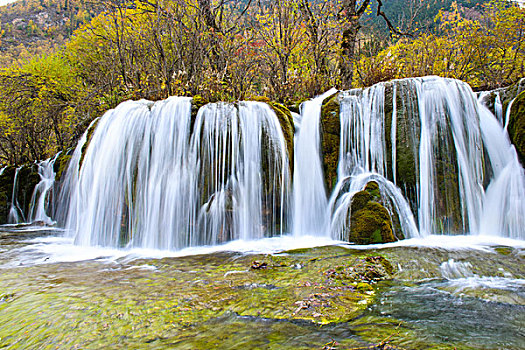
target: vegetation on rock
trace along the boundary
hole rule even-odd
[[[380,203],[381,197],[378,184],[372,181],[367,184],[363,190],[355,194],[352,200],[350,216],[350,228],[347,240],[358,244],[371,244],[392,242],[396,240],[393,231],[393,226],[391,216],[388,210]]]
[[[525,166],[525,92],[521,92],[516,99],[512,105],[510,113],[508,129],[509,135],[512,142],[515,146],[520,160],[522,165]]]
[[[339,159],[340,139],[341,134],[340,115],[340,109],[339,94],[335,94],[323,100],[321,111],[320,127],[323,170],[325,177],[325,185],[328,193],[331,193],[337,182],[337,171]]]

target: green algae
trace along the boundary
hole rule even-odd
[[[277,255],[242,256],[229,253],[171,259],[137,261],[119,268],[107,267],[101,270],[100,264],[94,262],[73,264],[68,266],[53,265],[14,269],[1,276],[2,288],[0,293],[7,302],[0,302],[0,312],[9,317],[0,331],[0,346],[8,348],[14,346],[48,348],[115,348],[120,347],[139,348],[145,344],[155,344],[163,349],[170,344],[191,344],[197,348],[205,348],[209,341],[186,342],[189,333],[208,327],[218,317],[233,317],[237,323],[245,319],[290,323],[301,322],[308,328],[350,321],[359,316],[373,299],[375,286],[364,287],[368,283],[346,275],[343,281],[329,277],[324,273],[335,265],[350,266],[355,259],[349,259],[347,250],[337,247],[326,247],[297,253],[292,251]],[[278,333],[270,332],[263,340],[276,346],[286,340]],[[249,268],[254,260],[267,262],[267,268],[256,270]],[[156,266],[154,271],[140,269],[144,263]]]
[[[440,278],[440,263],[453,258],[459,261],[468,254],[475,273],[492,275],[502,267],[517,278],[521,278],[522,250],[507,248],[506,255],[484,251],[450,251],[428,248],[397,248],[362,251],[340,246],[325,247],[298,249],[267,255],[246,255],[228,252],[175,258],[128,260],[124,259],[106,263],[93,261],[44,265],[3,269],[0,279],[0,313],[4,317],[0,333],[0,347],[11,348],[131,349],[152,348],[202,349],[217,348],[319,349],[331,342],[340,349],[366,347],[386,341],[393,346],[413,349],[428,348],[437,349],[470,348],[466,343],[447,343],[402,320],[377,314],[369,309],[379,305],[378,297],[401,283],[407,286],[417,286],[421,278]],[[253,268],[255,260],[266,268]]]

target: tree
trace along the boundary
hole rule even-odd
[[[36,58],[21,67],[12,67],[0,71],[0,93],[3,97],[0,101],[0,158],[8,164],[21,164],[29,161],[45,159],[72,146],[76,141],[82,131],[78,127],[86,116],[87,112],[97,110],[91,105],[85,105],[91,100],[63,57],[59,55],[54,55],[41,58]]]
[[[354,70],[354,65],[357,60],[356,51],[356,44],[358,39],[358,35],[361,28],[360,20],[368,10],[371,12],[370,6],[371,0],[343,0],[339,14],[341,19],[342,27],[341,52],[340,61],[340,72],[341,78],[340,87],[343,89],[350,89],[352,86]],[[382,10],[383,4],[382,0],[377,0],[377,7],[375,11],[376,16],[382,17],[388,28],[391,34],[404,36],[409,34],[402,32],[395,27],[390,20]],[[422,1],[419,6],[423,6]]]
[[[477,19],[469,19],[462,15],[462,8],[456,4],[451,11],[443,12],[436,18],[440,30],[440,34],[422,34],[414,39],[404,38],[374,57],[363,58],[357,63],[358,80],[360,84],[365,86],[387,79],[429,75],[437,75],[464,80],[476,89],[490,89],[509,85],[525,75],[525,47],[523,40],[525,33],[525,10],[514,3],[503,0],[494,0],[485,6]]]

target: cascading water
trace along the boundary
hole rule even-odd
[[[329,96],[334,94],[337,90],[333,89],[310,101],[303,102],[301,109],[300,128],[295,140],[294,151],[294,179],[293,232],[295,236],[304,235],[327,235],[329,232],[329,214],[327,208],[328,201],[324,181],[323,171],[321,166],[320,133],[319,129],[321,108],[323,100]]]
[[[95,118],[91,123],[80,139],[68,163],[67,169],[59,185],[58,204],[56,202],[54,218],[61,227],[70,228],[66,231],[69,237],[76,235],[76,230],[77,218],[82,214],[77,211],[79,210],[78,201],[78,184],[80,163],[82,156],[84,147],[87,141],[88,135],[94,126],[98,122],[99,118]]]
[[[70,202],[68,228],[76,233],[75,242],[86,245],[143,247],[161,249],[178,249],[189,246],[215,244],[234,239],[251,239],[281,234],[286,229],[290,182],[287,146],[277,117],[267,104],[256,102],[240,102],[237,109],[233,104],[220,103],[207,105],[200,109],[194,121],[191,116],[191,100],[187,98],[172,98],[154,104],[147,101],[127,102],[108,112],[100,119],[85,152],[77,180],[70,180],[75,199]],[[68,177],[76,175],[68,171]]]
[[[431,234],[442,233],[455,233],[488,234],[523,239],[525,235],[519,227],[525,226],[525,183],[523,172],[514,150],[501,126],[490,112],[478,102],[475,95],[467,84],[454,80],[435,77],[427,77],[402,80],[379,84],[364,90],[353,90],[341,95],[341,139],[338,175],[339,182],[332,196],[333,230],[335,237],[342,237],[353,194],[362,189],[368,180],[376,181],[385,197],[395,203],[392,212],[398,213],[406,237]],[[409,203],[418,219],[418,230],[409,209]],[[384,112],[391,100],[392,114]],[[394,187],[394,182],[403,192],[403,197]],[[492,169],[492,174],[487,173],[487,169]]]
[[[28,218],[30,222],[35,222],[39,221],[50,225],[55,223],[47,213],[53,209],[47,207],[50,202],[49,196],[53,188],[55,181],[54,163],[59,155],[58,153],[54,158],[50,158],[42,162],[38,163],[38,173],[40,177],[40,182],[36,185],[32,195]]]
[[[143,247],[161,249],[178,249],[189,246],[210,245],[237,239],[252,239],[280,235],[292,231],[295,236],[311,235],[345,239],[348,230],[352,199],[370,180],[377,183],[383,205],[388,209],[395,224],[394,236],[410,238],[434,234],[485,234],[524,239],[525,234],[519,229],[525,225],[525,177],[514,150],[503,127],[474,94],[467,84],[451,79],[425,77],[381,83],[367,89],[343,92],[337,97],[340,103],[340,149],[337,173],[338,181],[328,201],[323,175],[320,121],[322,101],[336,92],[332,90],[317,98],[303,103],[301,116],[293,116],[297,131],[294,147],[293,203],[290,207],[291,185],[286,142],[278,118],[269,106],[260,102],[217,103],[205,105],[192,118],[190,98],[174,98],[155,103],[147,101],[127,102],[108,112],[98,122],[87,147],[87,132],[80,141],[71,159],[63,184],[58,212],[67,212],[68,216],[60,219],[74,236],[77,244],[87,245]]]
[[[350,214],[352,199],[357,192],[362,190],[369,181],[375,181],[378,185],[383,197],[388,199],[387,205],[392,213],[397,213],[402,232],[398,232],[395,236],[417,237],[418,233],[409,205],[398,188],[386,178],[388,171],[386,145],[385,114],[385,86],[380,84],[364,91],[354,90],[342,94],[340,119],[341,127],[341,134],[338,173],[338,181],[330,201],[330,205],[332,212],[332,233],[334,238],[345,239],[346,231],[350,228],[347,218]],[[395,152],[393,152],[392,173],[395,173]],[[396,105],[392,114],[392,125],[395,125],[395,117]],[[395,129],[392,129],[391,135],[395,140]],[[397,89],[393,89],[396,96]]]
[[[18,203],[18,177],[21,167],[16,169],[13,184],[13,188],[12,192],[10,209],[8,215],[8,224],[18,224],[24,220],[22,211]]]

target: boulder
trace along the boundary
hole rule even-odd
[[[369,244],[384,243],[396,241],[393,231],[393,225],[391,216],[388,210],[380,203],[381,196],[377,182],[369,182],[364,190],[356,193],[352,200],[350,216],[350,228],[347,239],[350,242],[358,244]]]

